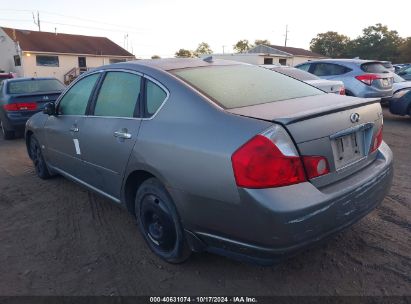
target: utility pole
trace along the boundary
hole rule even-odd
[[[38,30],[39,32],[41,31],[41,27],[40,18],[39,11],[37,11],[37,21],[34,14],[35,13],[32,13],[33,17],[34,24],[38,26]]]
[[[288,29],[288,25],[286,25],[285,38],[285,42],[284,46],[286,47],[287,46],[288,36],[288,31],[289,33]]]
[[[223,51],[223,54],[225,54],[225,47],[227,46],[223,45],[222,47]]]

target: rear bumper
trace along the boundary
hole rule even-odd
[[[29,111],[25,112],[6,112],[5,115],[4,123],[6,127],[10,130],[19,131],[24,130],[26,122],[30,117],[39,112],[40,111]]]
[[[319,189],[308,183],[273,189],[242,189],[241,202],[245,209],[239,208],[241,213],[246,212],[241,217],[241,222],[235,222],[229,217],[237,215],[227,214],[226,234],[191,230],[203,244],[208,251],[230,256],[234,258],[256,262],[260,264],[270,264],[290,256],[350,226],[365,216],[381,203],[391,186],[393,174],[392,159],[392,152],[384,142],[378,152],[377,159],[367,167],[349,177],[329,186]]]

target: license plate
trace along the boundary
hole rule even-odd
[[[362,158],[364,154],[363,153],[361,138],[362,132],[356,132],[343,136],[342,136],[332,140],[332,146],[336,168],[337,170],[350,164]]]

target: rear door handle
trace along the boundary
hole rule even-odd
[[[114,132],[114,136],[119,138],[126,139],[131,139],[132,137],[133,136],[129,133],[127,133],[127,130],[119,130]]]

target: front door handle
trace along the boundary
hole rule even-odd
[[[79,128],[75,126],[74,126],[70,128],[70,131],[73,132],[79,132]]]
[[[123,129],[123,130],[116,131],[114,132],[114,136],[119,138],[126,139],[131,139],[132,137],[133,136],[129,133],[128,133],[127,129]]]

